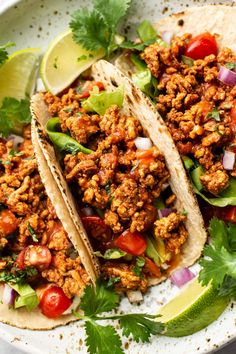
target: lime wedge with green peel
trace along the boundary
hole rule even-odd
[[[209,284],[208,286],[203,286],[198,282],[198,278],[194,280],[185,285],[185,286],[178,295],[160,309],[159,313],[162,317],[157,319],[166,324],[166,329],[164,335],[172,337],[180,337],[190,335],[204,328],[217,319],[228,305],[229,301],[229,297],[223,297],[218,295],[218,291]]]
[[[104,56],[104,50],[100,50],[95,52],[85,50],[81,45],[74,43],[72,32],[69,30],[59,35],[49,46],[43,58],[40,71],[42,79],[46,89],[52,93],[57,94],[66,88],[83,72],[88,69],[91,65]]]
[[[40,49],[36,48],[30,48],[28,49],[20,50],[11,55],[8,59],[0,68],[0,105],[5,97],[13,97],[19,100],[31,95],[33,92],[35,85],[36,78],[38,71],[40,53]]]

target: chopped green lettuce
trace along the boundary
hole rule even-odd
[[[151,40],[157,37],[157,33],[156,31],[149,21],[145,20],[139,25],[139,27],[137,29],[138,34],[141,40],[144,42]]]
[[[147,256],[153,260],[156,264],[158,266],[160,266],[160,258],[154,243],[155,242],[151,236],[149,236],[146,238],[147,242],[147,247],[145,252]]]
[[[84,101],[83,100],[82,106],[86,111],[99,113],[97,114],[102,115],[103,115],[110,106],[115,105],[119,106],[120,108],[123,106],[124,94],[124,86],[122,85],[112,92],[108,92],[106,91],[99,93],[97,86],[92,89],[94,90],[90,92],[90,97]]]
[[[38,306],[39,302],[39,300],[36,293],[33,289],[29,284],[21,283],[17,283],[19,284],[9,284],[19,295],[16,299],[14,305],[15,308],[25,307],[28,309],[27,310],[31,311]]]

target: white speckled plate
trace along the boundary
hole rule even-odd
[[[16,41],[17,49],[29,47],[40,47],[44,50],[57,34],[67,28],[71,13],[81,5],[88,3],[90,1],[76,0],[0,0],[0,39],[2,43],[8,40]],[[180,338],[154,337],[150,344],[140,345],[126,339],[122,340],[127,353],[136,354],[140,353],[181,354],[209,353],[220,347],[236,337],[236,312],[232,303],[218,320],[207,328],[191,336]],[[48,331],[36,331],[22,330],[6,325],[0,324],[0,337],[8,341],[14,345],[30,353],[44,354],[48,353],[59,354],[66,353],[70,354],[78,352],[87,353],[84,344],[84,331],[80,322]],[[177,0],[173,1],[163,0],[138,0],[133,3],[128,19],[131,28],[142,19],[149,19],[153,21],[172,12],[180,11],[189,6],[194,6],[214,2],[201,0]],[[124,311],[135,312],[139,311],[156,313],[159,307],[176,293],[176,289],[170,286],[170,281],[166,282],[157,287],[151,289],[145,297],[145,302],[138,307],[130,304],[124,299],[121,306]],[[225,5],[231,1],[223,1]]]

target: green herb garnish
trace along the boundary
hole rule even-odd
[[[117,320],[124,336],[128,337],[132,336],[136,342],[149,342],[151,335],[161,334],[164,330],[164,325],[155,319],[159,316],[144,314],[118,314],[107,316],[97,316],[100,314],[117,309],[119,302],[119,295],[114,292],[113,288],[104,283],[105,282],[98,278],[95,288],[91,286],[87,286],[81,299],[81,303],[80,308],[84,311],[84,315],[82,315],[73,311],[73,314],[79,319],[85,320],[86,344],[90,354],[108,354],[112,353],[117,354],[123,354],[122,343],[120,337],[115,328],[111,325],[102,325],[97,323],[97,321],[110,320]]]
[[[234,70],[236,67],[236,62],[232,63],[231,62],[227,62],[225,65],[226,68],[230,70]]]
[[[220,121],[221,121],[219,112],[215,106],[209,114],[208,112],[207,118],[212,118],[219,122]]]
[[[28,231],[29,231],[32,238],[34,242],[39,242],[36,234],[34,229],[33,228],[28,221],[28,227],[27,225]]]
[[[84,8],[74,12],[70,23],[70,27],[73,33],[74,40],[88,50],[94,51],[103,49],[107,56],[111,55],[112,50],[116,47],[115,36],[118,24],[123,16],[124,17],[129,7],[131,0],[92,0],[93,8],[90,12],[88,9]]]
[[[8,55],[7,48],[9,48],[16,45],[12,42],[8,42],[4,45],[0,46],[0,66],[5,63],[5,62],[8,58]]]
[[[142,277],[142,271],[143,267],[145,264],[145,258],[141,256],[139,256],[138,258],[137,256],[136,263],[136,264],[134,268],[132,269],[133,273],[139,277]]]

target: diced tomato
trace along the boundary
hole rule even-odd
[[[141,164],[149,164],[154,161],[153,153],[153,149],[152,148],[148,150],[137,150],[136,152],[136,156],[140,163]]]
[[[17,264],[18,264],[19,268],[23,269],[28,266],[32,266],[38,268],[39,270],[43,270],[48,268],[51,262],[52,258],[51,254],[49,250],[46,246],[38,245],[30,245],[21,251],[16,260]]]
[[[236,130],[236,99],[233,103],[233,105],[230,112],[231,124],[230,122],[231,127],[235,134]]]
[[[60,316],[61,315],[71,306],[72,302],[65,294],[61,288],[55,285],[52,286],[48,287],[47,287],[42,296],[39,305],[43,314],[49,318],[55,318]]]
[[[150,258],[146,257],[145,258],[144,272],[145,272],[151,275],[152,276],[156,277],[160,277],[161,275],[160,268],[156,265],[154,261],[153,262]]]
[[[129,230],[126,230],[118,237],[114,240],[114,245],[124,251],[130,254],[135,256],[139,256],[143,254],[145,251],[147,247],[147,242],[145,238],[138,232],[131,233]]]
[[[79,98],[81,99],[88,98],[90,95],[90,91],[92,91],[94,86],[96,86],[100,89],[98,90],[101,91],[105,89],[105,88],[102,82],[92,81],[87,81],[80,87]]]
[[[0,214],[0,231],[6,236],[14,232],[18,227],[18,220],[13,213],[9,210],[2,210]]]
[[[186,56],[191,58],[195,60],[199,59],[203,59],[207,56],[212,54],[217,55],[218,51],[218,47],[214,36],[207,32],[192,38],[189,43],[186,49],[185,54]]]
[[[236,223],[236,206],[230,206],[226,207],[221,209],[223,209],[222,212],[221,218],[225,221],[232,222],[232,223]]]
[[[85,229],[89,236],[95,238],[95,239],[108,240],[111,238],[111,230],[105,223],[103,219],[98,216],[82,216],[81,219]]]

